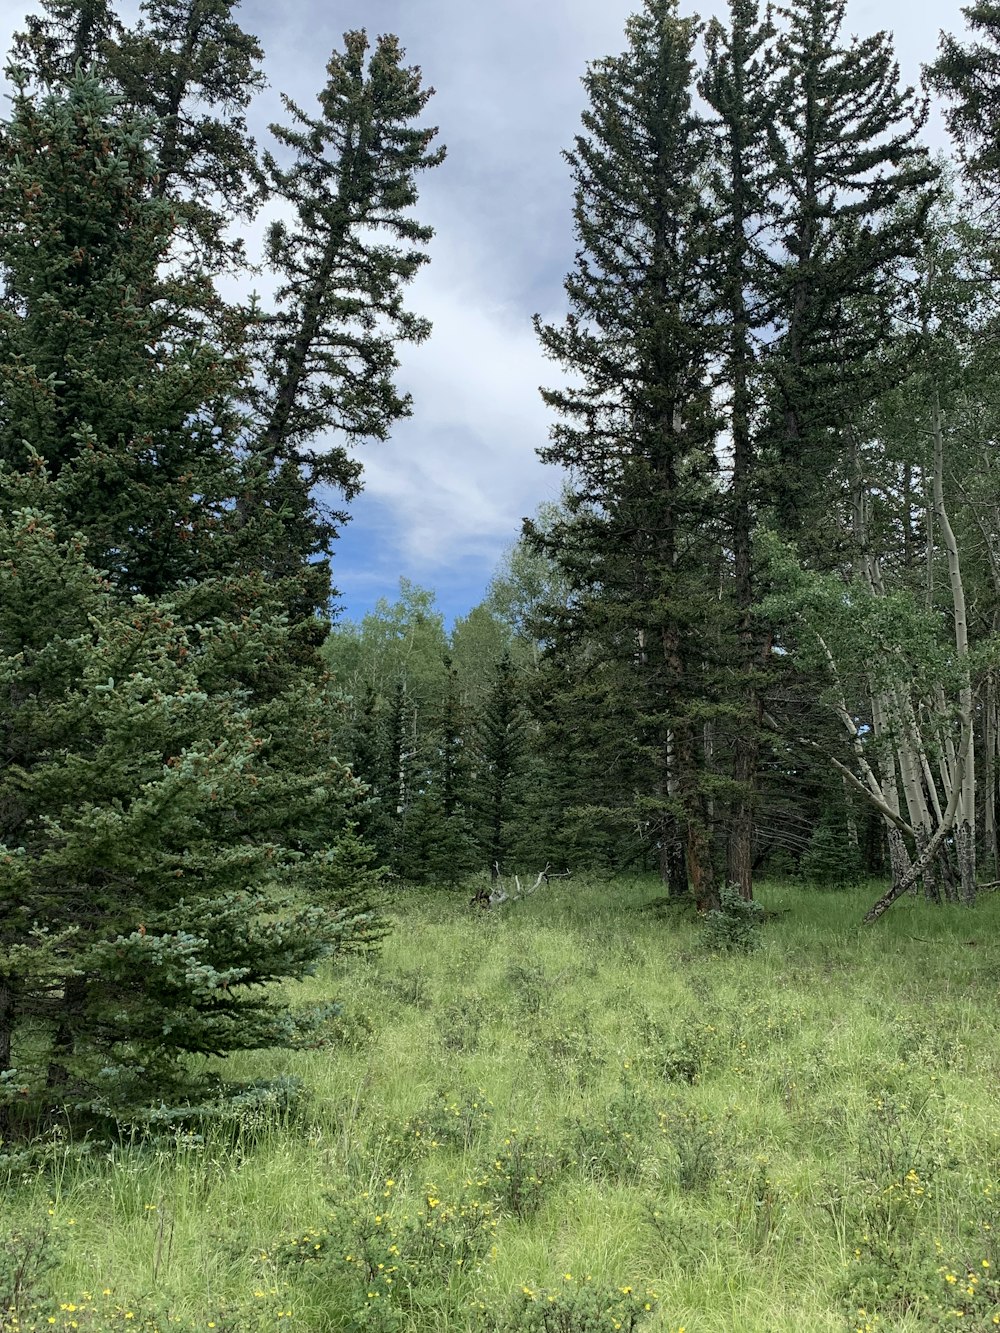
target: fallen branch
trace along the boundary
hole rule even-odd
[[[529,887],[523,887],[518,874],[513,875],[515,891],[509,893],[504,884],[497,863],[493,867],[493,889],[487,893],[485,887],[476,892],[472,902],[483,907],[494,907],[506,902],[516,902],[534,894],[542,884],[556,878],[568,878],[572,872],[568,869],[562,872],[551,872],[551,863],[546,863],[545,867],[539,872],[534,883]]]

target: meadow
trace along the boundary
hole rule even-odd
[[[982,1333],[1000,1326],[1000,1050],[996,1031],[1000,959],[1000,897],[988,895],[973,912],[905,900],[874,928],[858,924],[874,893],[766,885],[759,895],[768,912],[754,952],[712,952],[695,917],[662,904],[653,880],[566,881],[496,911],[470,910],[463,894],[402,893],[389,904],[394,927],[376,957],[349,960],[294,992],[296,1004],[337,995],[342,1005],[316,1049],[249,1057],[229,1072],[279,1080],[273,1104],[205,1137],[182,1129],[156,1143],[132,1141],[88,1152],[56,1134],[41,1164],[8,1166],[0,1230],[0,1319],[2,1331],[105,1329],[407,1333],[734,1333],[862,1333],[953,1328]],[[299,1097],[281,1096],[282,1080],[302,1082]]]

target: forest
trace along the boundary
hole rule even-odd
[[[566,318],[535,327],[551,366],[551,438],[540,454],[564,468],[564,495],[529,518],[482,601],[447,634],[430,596],[411,585],[357,624],[337,623],[323,653],[349,696],[342,749],[377,798],[362,825],[380,860],[404,881],[459,881],[470,873],[578,867],[657,870],[669,893],[714,911],[730,885],[749,901],[755,877],[794,872],[836,883],[885,876],[891,885],[867,912],[871,921],[914,885],[934,900],[973,903],[979,883],[997,881],[997,488],[990,410],[996,250],[990,214],[998,184],[992,115],[997,29],[992,6],[970,8],[971,41],[945,38],[923,94],[901,85],[889,34],[846,40],[843,5],[791,5],[779,20],[748,3],[706,26],[648,5],[629,23],[627,51],[589,66],[582,130],[569,152],[578,256],[565,282]],[[931,94],[944,106],[956,152],[934,160],[921,140]]]
[[[0,140],[0,1182],[0,1333],[79,1328],[566,1332],[991,1328],[1000,1323],[993,1031],[1000,848],[1000,459],[998,453],[1000,3],[972,3],[910,88],[901,80],[890,32],[850,36],[844,0],[729,0],[725,19],[684,17],[675,0],[638,0],[618,53],[588,63],[580,132],[565,151],[575,241],[560,318],[535,317],[551,432],[537,453],[562,471],[562,494],[523,520],[480,603],[449,626],[431,591],[411,581],[357,620],[338,614],[336,542],[364,485],[364,457],[420,406],[400,386],[400,357],[434,335],[409,288],[431,256],[419,187],[445,160],[428,83],[396,35],[346,31],[309,106],[287,97],[266,147],[247,128],[266,58],[230,0],[146,0],[127,16],[106,0],[43,0],[13,38]],[[933,155],[924,140],[932,104],[946,121],[952,152]]]

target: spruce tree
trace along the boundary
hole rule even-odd
[[[933,199],[937,171],[919,137],[927,112],[912,88],[901,86],[890,34],[883,31],[865,39],[842,39],[847,0],[796,0],[776,12],[785,21],[777,42],[773,122],[769,127],[769,191],[778,204],[762,255],[770,270],[764,289],[769,320],[775,331],[766,360],[769,403],[766,479],[778,523],[788,535],[802,539],[815,558],[827,558],[838,537],[830,522],[839,514],[830,492],[844,479],[837,466],[843,443],[838,429],[900,371],[884,357],[873,360],[901,307],[903,267],[918,254],[921,229]]]
[[[14,61],[34,89],[57,90],[70,84],[79,64],[115,96],[116,115],[123,118],[148,117],[148,146],[155,163],[153,193],[174,203],[172,260],[186,263],[202,274],[239,263],[243,254],[241,239],[226,233],[234,221],[252,216],[262,185],[255,145],[247,130],[244,114],[254,94],[265,85],[260,67],[263,55],[258,40],[240,28],[233,15],[239,0],[143,0],[134,26],[124,24],[106,0],[43,0],[42,14],[29,16],[14,43]]]
[[[405,878],[418,882],[455,885],[465,877],[475,864],[471,819],[469,810],[472,774],[469,747],[469,721],[461,700],[457,674],[449,657],[445,662],[443,694],[432,708],[430,722],[420,740],[414,796],[407,818],[405,864],[402,869]]]
[[[236,0],[144,0],[135,25],[125,27],[109,6],[85,0],[45,0],[44,15],[29,20],[16,45],[24,89],[67,87],[79,62],[115,97],[111,117],[134,126],[146,116],[141,136],[151,162],[150,191],[169,205],[171,270],[192,280],[183,302],[164,302],[158,311],[166,326],[176,315],[184,338],[200,323],[215,343],[226,324],[227,365],[243,374],[243,408],[252,419],[238,509],[247,559],[266,560],[276,580],[301,574],[301,559],[309,559],[313,579],[289,608],[294,617],[329,600],[329,544],[347,513],[325,509],[315,500],[318,483],[350,499],[360,489],[360,465],[348,447],[366,438],[382,439],[411,406],[393,383],[396,344],[426,338],[430,324],[403,307],[401,290],[425,261],[431,231],[412,216],[418,172],[443,160],[443,150],[430,148],[436,131],[414,125],[433,91],[422,86],[419,69],[402,66],[403,52],[393,35],[381,36],[370,54],[364,32],[346,33],[345,50],[332,53],[319,116],[311,118],[286,98],[293,125],[272,127],[282,156],[259,155],[244,122],[249,99],[262,85],[260,44],[235,21]],[[276,279],[275,309],[229,307],[217,295],[218,276],[243,265],[243,245],[230,224],[251,217],[269,188],[294,211],[295,223],[275,223],[268,232],[265,261]],[[248,324],[255,332],[252,347],[242,336]]]
[[[753,535],[757,515],[764,501],[758,478],[760,413],[760,354],[769,313],[762,297],[763,261],[757,242],[771,210],[768,194],[767,130],[774,117],[772,74],[774,27],[769,12],[762,21],[756,0],[730,0],[728,25],[713,19],[706,30],[706,67],[698,87],[713,110],[714,162],[710,176],[711,192],[724,254],[718,308],[724,339],[723,361],[718,377],[727,399],[732,468],[728,499],[733,592],[736,614],[736,668],[742,682],[732,711],[733,791],[727,849],[727,876],[745,898],[752,896],[755,793],[761,746],[763,670],[769,654],[770,634],[755,622],[753,609],[757,594],[753,565]]]
[[[22,82],[16,87],[13,118],[0,134],[0,258],[7,284],[0,314],[0,460],[20,471],[36,453],[55,477],[72,461],[72,479],[61,490],[70,523],[88,536],[93,562],[113,573],[125,588],[149,595],[225,567],[234,560],[231,509],[240,484],[237,449],[241,419],[233,404],[235,363],[240,353],[240,328],[227,318],[211,333],[196,316],[187,330],[179,328],[175,311],[197,310],[202,292],[198,281],[163,268],[172,230],[172,206],[154,194],[156,162],[147,144],[145,119],[119,119],[113,99],[92,76],[81,73],[62,91],[35,98]]]
[[[103,61],[107,46],[122,30],[122,24],[109,0],[43,0],[41,13],[32,13],[25,18],[23,31],[15,34],[12,47],[12,63],[40,87],[53,90],[72,81],[79,67],[88,72],[96,72],[94,67]]]
[[[1000,120],[1000,4],[987,1],[966,6],[962,10],[975,40],[964,44],[951,34],[942,33],[937,61],[925,68],[926,79],[931,88],[949,100],[951,105],[945,109],[945,118],[971,183],[991,199],[995,199],[1000,185],[1000,141],[996,128]]]
[[[143,0],[138,23],[108,47],[107,71],[123,100],[123,108],[153,117],[151,147],[156,165],[154,196],[174,200],[178,230],[191,255],[181,256],[201,267],[223,268],[241,262],[243,253],[242,241],[226,230],[253,216],[263,185],[255,144],[247,129],[245,113],[254,95],[266,85],[261,68],[263,53],[257,38],[243,30],[232,15],[240,0]]]
[[[556,558],[575,595],[553,624],[554,645],[587,637],[607,663],[590,677],[607,691],[604,711],[618,722],[619,784],[630,822],[645,824],[665,855],[672,817],[682,820],[692,887],[700,908],[716,906],[710,811],[701,755],[703,724],[711,710],[704,672],[709,648],[717,503],[714,413],[709,388],[709,368],[720,347],[711,321],[712,221],[701,189],[710,145],[706,126],[691,108],[695,22],[678,18],[671,0],[649,0],[627,26],[628,51],[592,64],[584,80],[589,102],[574,149],[565,155],[573,173],[578,256],[565,285],[571,312],[561,325],[535,324],[545,352],[575,376],[567,389],[542,391],[558,418],[542,457],[571,471],[570,517],[535,539]]]
[[[526,749],[524,704],[519,695],[516,673],[509,654],[505,653],[497,664],[478,730],[478,801],[480,821],[480,847],[493,883],[507,869],[512,845],[512,826],[519,788],[524,779],[523,768]]]
[[[89,560],[86,541],[61,525],[67,471],[53,482],[38,466],[29,474],[0,477],[0,670],[4,678],[0,716],[0,862],[4,883],[0,916],[0,1085],[9,1095],[3,1134],[35,1127],[54,1106],[78,1121],[146,1121],[221,1110],[222,1081],[198,1058],[290,1043],[299,1026],[269,983],[307,975],[338,948],[354,948],[378,934],[369,899],[376,883],[350,838],[349,817],[357,795],[332,753],[320,754],[293,779],[276,760],[271,734],[243,688],[239,670],[288,653],[289,626],[262,615],[192,624],[189,605],[198,588],[168,598],[125,597]],[[292,724],[318,724],[328,700],[305,707],[301,693],[288,692],[270,709],[270,725],[281,707]]]
[[[263,424],[253,451],[261,478],[277,476],[294,508],[298,494],[321,482],[349,499],[358,491],[361,466],[348,449],[366,439],[385,440],[393,423],[410,413],[410,401],[393,383],[398,342],[420,342],[429,334],[429,322],[404,308],[402,292],[428,258],[425,247],[433,231],[413,216],[419,173],[442,162],[445,150],[431,148],[437,130],[416,124],[434,90],[423,87],[419,68],[403,66],[404,53],[393,35],[379,37],[371,53],[365,31],[345,33],[345,49],[332,55],[318,115],[311,116],[285,97],[292,125],[270,127],[292,165],[285,167],[271,154],[264,155],[266,172],[273,194],[293,208],[294,219],[272,223],[267,240],[267,262],[279,278],[275,310],[263,319],[257,360],[261,382],[251,401]],[[295,551],[311,539],[314,551],[324,550],[339,516],[312,519],[312,533],[289,533]],[[256,499],[252,490],[244,503],[251,511]]]
[[[325,628],[317,616],[315,576],[300,552],[296,565],[265,515],[248,524],[239,510],[247,433],[241,329],[220,318],[214,340],[198,305],[197,275],[169,268],[169,202],[157,194],[147,121],[122,116],[97,81],[81,70],[64,90],[33,98],[22,83],[0,144],[0,259],[6,283],[0,322],[0,444],[4,468],[4,599],[0,664],[8,679],[0,727],[4,754],[2,809],[9,886],[0,923],[0,1043],[5,1079],[28,1089],[19,1105],[101,1117],[147,1119],[216,1095],[196,1057],[294,1041],[295,1028],[267,986],[306,974],[325,956],[378,934],[370,897],[377,879],[353,829],[360,790],[334,753],[335,701],[314,649]],[[271,579],[278,551],[286,582]]]

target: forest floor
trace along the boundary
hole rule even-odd
[[[759,897],[771,912],[750,955],[710,954],[694,918],[656,905],[657,884],[639,880],[584,884],[570,879],[495,912],[469,911],[465,895],[419,892],[394,900],[395,928],[376,958],[349,961],[294,993],[296,1004],[335,994],[344,1002],[328,1048],[248,1057],[229,1071],[241,1078],[295,1076],[305,1092],[292,1112],[250,1115],[235,1138],[190,1137],[81,1155],[55,1142],[45,1169],[11,1174],[0,1215],[0,1311],[14,1299],[19,1313],[0,1317],[0,1329],[176,1329],[490,1333],[678,1333],[810,1333],[958,1328],[983,1333],[1000,1325],[1000,1052],[1000,895],[971,911],[904,900],[873,928],[858,923],[875,892],[764,886]]]

